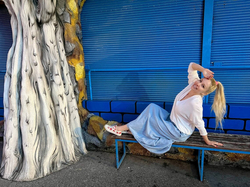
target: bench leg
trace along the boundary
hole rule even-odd
[[[116,145],[115,144],[116,150],[116,166],[118,170],[120,166],[124,159],[126,155],[126,149],[125,142],[121,141],[122,142],[123,150],[123,154],[121,159],[119,161],[119,152],[118,148],[119,150],[118,145],[119,140],[116,139],[115,143]]]
[[[204,150],[198,150],[198,166],[200,178],[200,181],[203,181],[203,177],[204,163]]]

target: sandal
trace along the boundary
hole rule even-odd
[[[122,132],[121,131],[117,131],[116,129],[117,125],[113,126],[110,126],[106,124],[105,126],[104,126],[107,131],[118,136],[121,136]]]

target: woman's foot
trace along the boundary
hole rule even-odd
[[[123,133],[121,134],[131,134],[132,135],[131,131],[129,130],[125,130],[121,132]]]
[[[107,131],[118,136],[121,136],[122,135],[122,131],[118,131],[117,129],[117,125],[113,126],[110,126],[106,124],[105,126],[104,126]]]

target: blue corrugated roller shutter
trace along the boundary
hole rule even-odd
[[[92,77],[92,82],[94,82],[93,90],[93,98],[103,99],[108,100],[129,100],[160,101],[164,101],[168,102],[173,101],[176,94],[183,88],[187,85],[187,76],[183,70],[178,70],[176,71],[168,71],[146,72],[93,72]],[[163,86],[159,89],[159,85]]]
[[[234,1],[236,0],[230,0],[222,1],[216,0],[214,4],[214,15],[212,37],[212,45],[211,56],[212,62],[216,63],[220,63],[220,65],[227,66],[239,66],[250,65],[250,8],[250,1],[240,0]]]
[[[7,9],[4,5],[0,5],[0,97],[3,97],[4,81],[4,77],[6,69],[6,65],[7,57],[8,52],[12,44],[12,35],[10,21],[10,16]]]
[[[221,82],[224,86],[226,99],[227,103],[250,103],[250,92],[249,94],[250,86],[250,71],[248,70],[235,70],[229,69],[231,70],[223,69],[217,69],[219,70],[214,70],[215,74],[215,79],[216,79]],[[209,102],[211,103],[213,102],[214,94],[215,93],[211,94],[210,93]]]
[[[215,78],[222,82],[225,88],[226,99],[228,103],[250,103],[250,96],[249,92],[250,88],[250,75],[249,77],[250,71],[250,13],[249,9],[250,5],[250,1],[240,0],[235,1],[233,0],[228,0],[222,1],[216,0],[214,4],[214,15],[212,37],[211,62],[214,62],[214,66],[221,66],[225,68],[221,69],[214,69],[215,74]],[[239,66],[240,68],[249,67],[244,69],[240,69],[226,68],[232,66]],[[209,101],[212,102],[212,97],[210,97]]]
[[[92,69],[156,68],[181,67],[187,67],[191,61],[201,63],[202,30],[203,20],[203,0],[184,1],[178,0],[167,1],[157,0],[133,0],[135,1],[123,0],[116,1],[110,0],[89,0],[85,2],[81,15],[81,21],[83,33],[83,45],[85,56],[85,65]],[[168,70],[164,71],[130,72],[95,72],[91,74],[91,79],[93,95],[93,99],[143,100],[158,101],[173,101],[175,94],[187,84],[186,73],[186,69],[178,70],[176,74]]]

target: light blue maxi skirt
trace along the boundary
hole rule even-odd
[[[181,132],[170,119],[170,114],[165,110],[159,106],[155,104],[151,103],[145,109],[136,119],[127,124],[128,127],[131,132],[136,140],[145,148],[149,151],[156,154],[162,154],[168,151],[171,147],[173,142],[184,142],[191,136]]]

